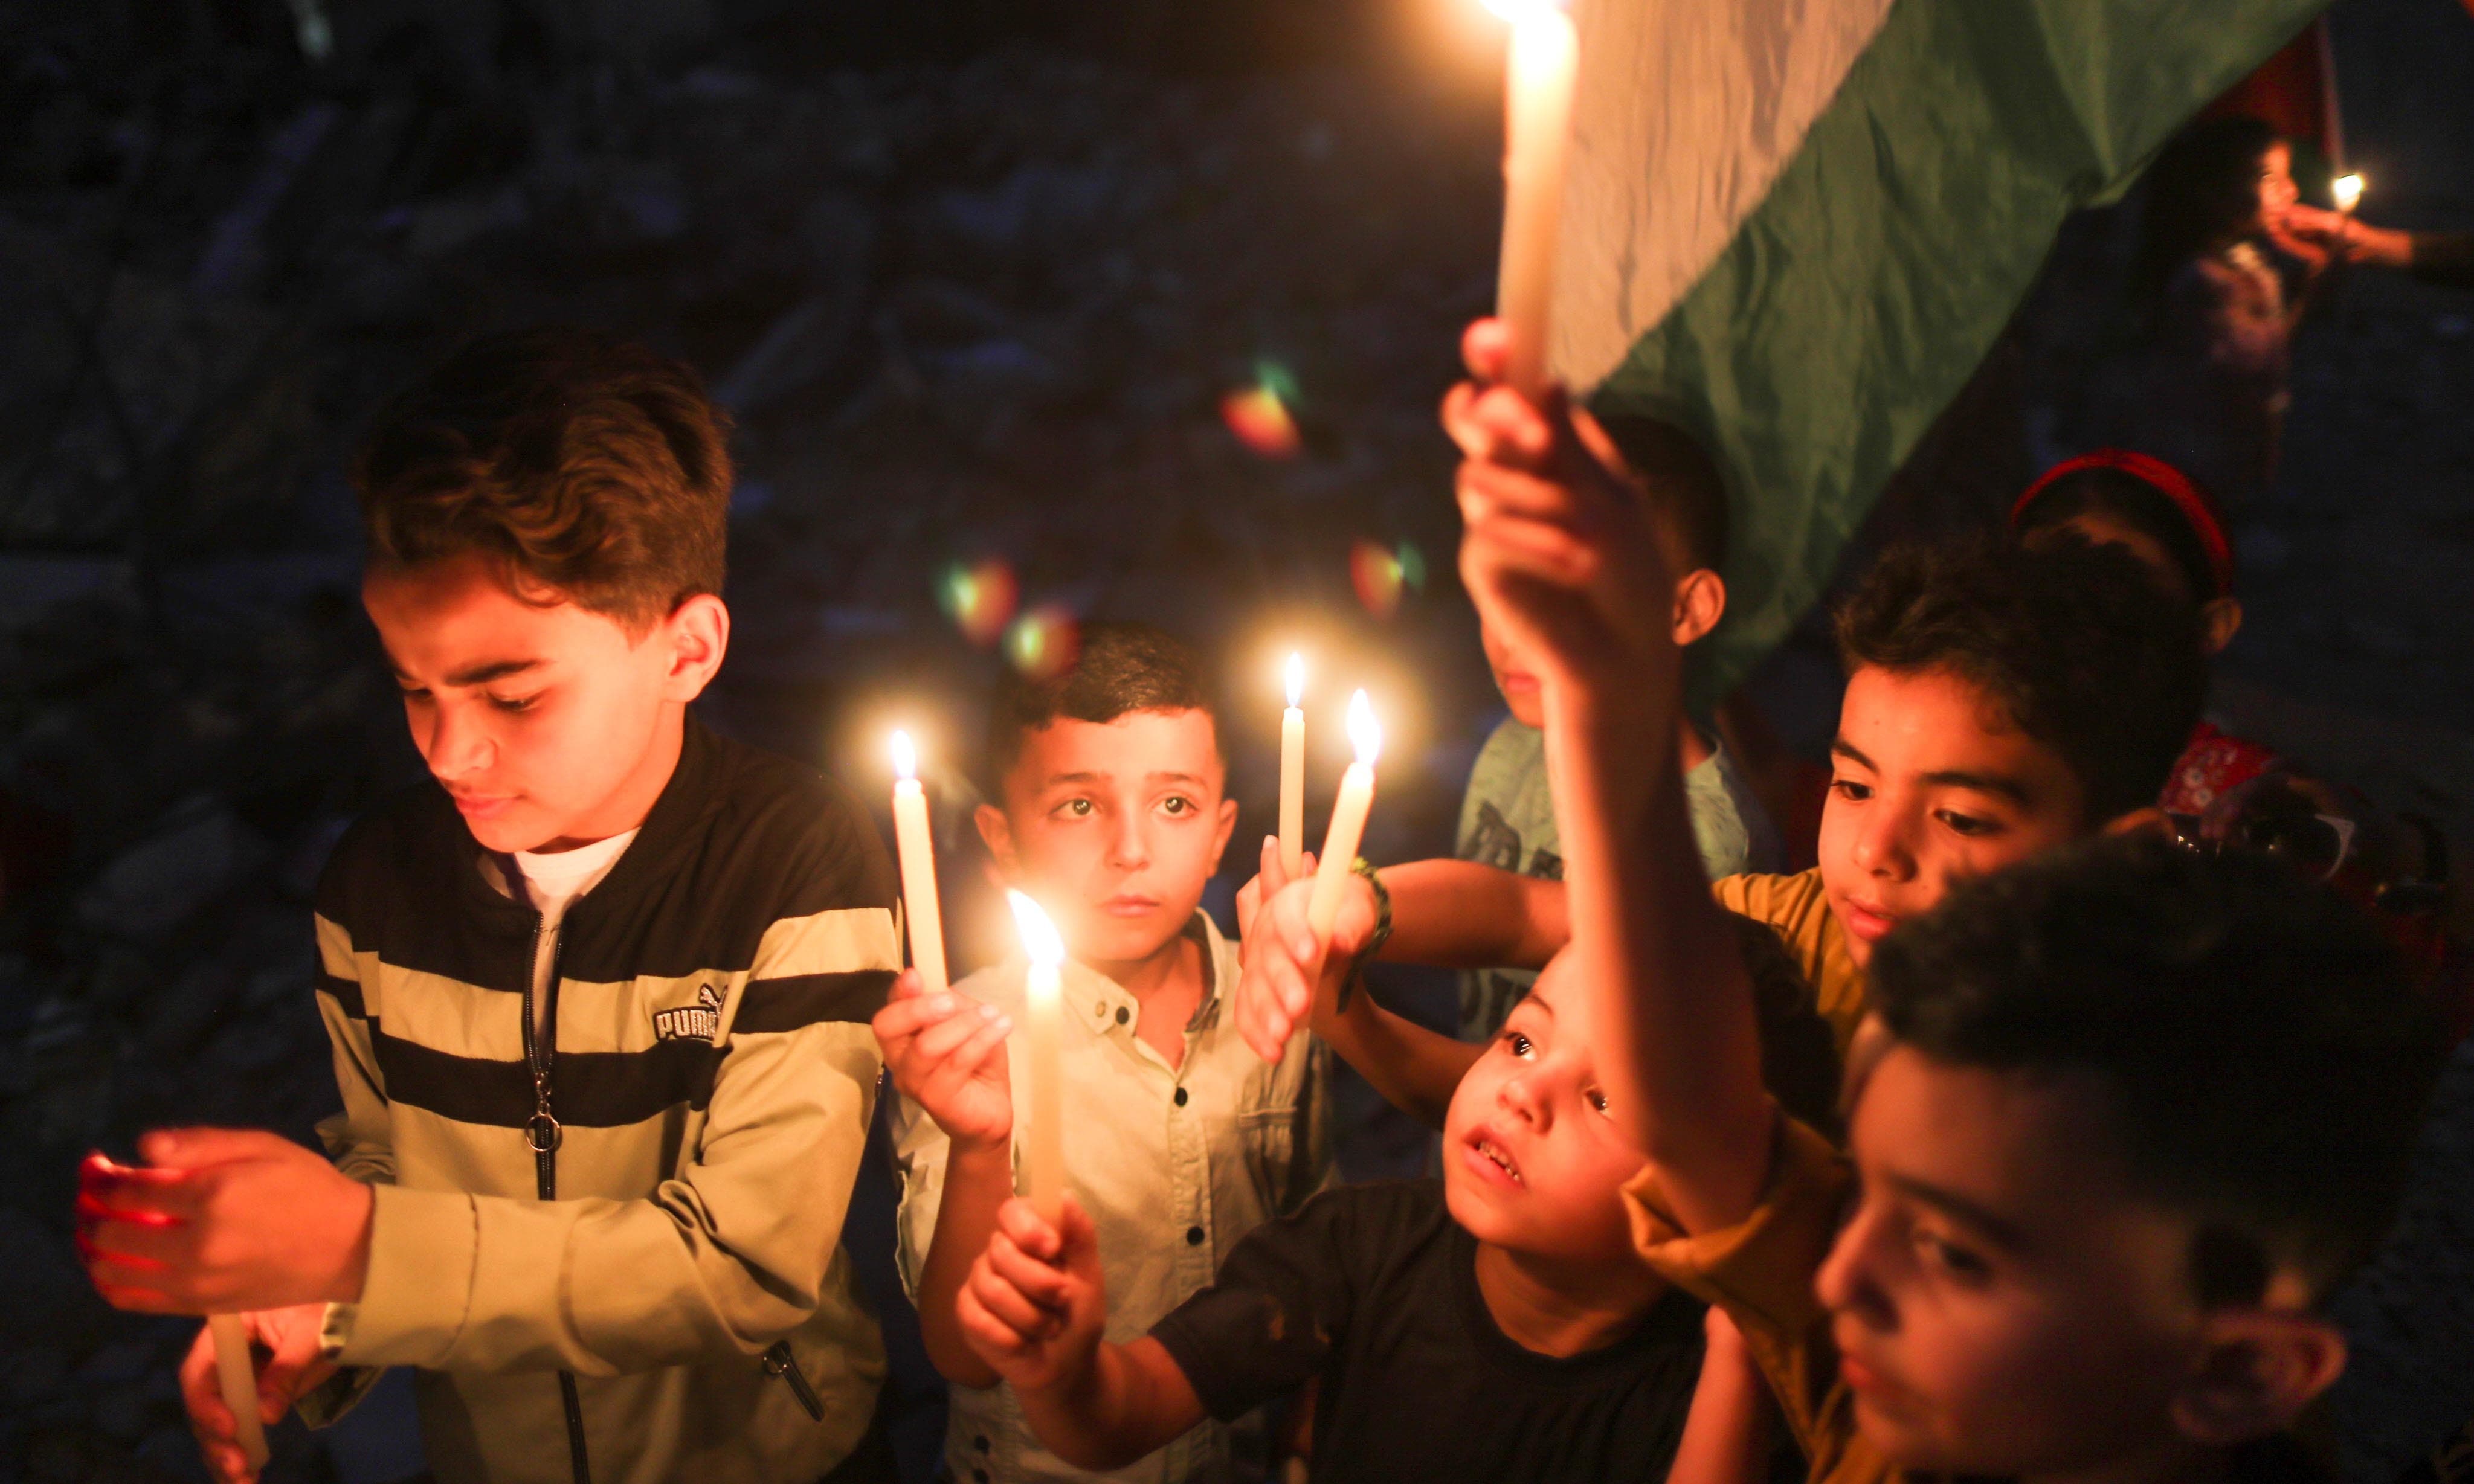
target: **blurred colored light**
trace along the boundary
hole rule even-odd
[[[1059,606],[1046,605],[1024,613],[1004,635],[1007,658],[1024,675],[1034,680],[1054,679],[1072,665],[1079,651],[1079,629],[1072,614]]]
[[[973,645],[984,647],[998,640],[1014,615],[1019,594],[1018,583],[1007,562],[993,557],[968,566],[957,562],[948,567],[937,585],[940,605]]]
[[[1403,583],[1410,591],[1422,592],[1426,579],[1426,562],[1421,551],[1414,542],[1403,541],[1396,550],[1395,559]]]
[[[1234,436],[1249,449],[1264,458],[1282,459],[1293,457],[1302,445],[1295,420],[1277,395],[1263,387],[1228,393],[1221,402],[1222,418]]]
[[[1352,585],[1360,603],[1370,614],[1378,619],[1387,620],[1397,610],[1403,584],[1402,562],[1392,551],[1371,540],[1359,540],[1351,549],[1349,561]]]

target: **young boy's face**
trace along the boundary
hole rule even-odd
[[[2060,1474],[2153,1451],[2176,1436],[2172,1401],[2191,1383],[2204,1347],[2191,1264],[2195,1225],[2132,1194],[2099,1134],[2107,1125],[2102,1090],[2090,1081],[1947,1065],[1893,1041],[1864,1079],[1849,1132],[1863,1195],[1817,1279],[1864,1433],[1904,1470],[2002,1476]]]
[[[2013,727],[1975,685],[1946,671],[1901,673],[1867,664],[1851,676],[1833,746],[1833,776],[1819,832],[1818,861],[1829,905],[1847,932],[1850,954],[1858,968],[1868,963],[1873,945],[1900,921],[1933,907],[1956,879],[1999,869],[2078,836],[2088,829],[2082,785],[2059,754]]]
[[[567,601],[544,607],[521,599],[479,558],[458,558],[415,568],[375,573],[364,584],[364,601],[401,687],[412,738],[480,845],[494,852],[570,848],[636,828],[675,764],[673,706],[690,700],[720,659],[717,642],[692,677],[682,672],[678,615],[635,637],[619,622]]]
[[[1452,1217],[1477,1239],[1520,1254],[1588,1263],[1634,1261],[1628,1219],[1619,1187],[1642,1169],[1645,1156],[1626,1139],[1610,1114],[1598,1084],[1579,1000],[1563,988],[1560,957],[1542,971],[1531,992],[1514,1007],[1503,1028],[1460,1081],[1448,1108],[1443,1141],[1445,1194]]]
[[[1003,781],[1004,808],[982,807],[978,821],[1003,875],[1053,913],[1073,957],[1102,969],[1141,964],[1174,944],[1191,922],[1235,824],[1237,803],[1224,798],[1225,774],[1212,719],[1204,710],[1133,711],[1103,725],[1062,717],[1025,736],[1020,754]]]

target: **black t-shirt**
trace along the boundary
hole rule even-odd
[[[1318,1479],[1402,1478],[1436,1484],[1457,1481],[1662,1480],[1670,1467],[1700,1369],[1704,1306],[1678,1291],[1665,1295],[1627,1338],[1599,1350],[1562,1359],[1526,1351],[1502,1333],[1486,1306],[1475,1281],[1476,1241],[1448,1216],[1440,1180],[1358,1185],[1320,1194],[1294,1214],[1260,1226],[1230,1252],[1214,1281],[1152,1328],[1213,1417],[1230,1420],[1320,1376],[1311,1472]]]

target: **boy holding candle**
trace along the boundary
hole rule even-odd
[[[1729,525],[1724,480],[1698,443],[1661,421],[1629,415],[1593,419],[1584,411],[1574,420],[1601,457],[1646,491],[1655,489],[1658,538],[1673,570],[1672,632],[1678,645],[1690,645],[1713,631],[1725,611],[1726,588],[1718,569],[1725,560]],[[1462,861],[1548,881],[1560,878],[1564,863],[1544,761],[1542,704],[1536,675],[1482,619],[1479,635],[1509,714],[1490,735],[1470,772],[1458,826],[1456,854]],[[1678,721],[1679,753],[1696,841],[1710,879],[1775,868],[1783,855],[1768,815],[1722,742],[1686,717]],[[1491,1037],[1535,974],[1497,958],[1461,974],[1461,1036],[1478,1043]],[[1447,889],[1450,874],[1439,872],[1425,886]]]
[[[2289,1429],[2344,1367],[2345,1340],[2316,1305],[2379,1241],[2403,1186],[2426,1096],[2443,1053],[2391,953],[2345,904],[2277,861],[2195,856],[2149,833],[2084,841],[1955,887],[1931,909],[1882,937],[1871,956],[1873,1004],[1852,1077],[1851,1161],[1763,1093],[1755,1006],[1731,937],[1694,874],[1673,774],[1638,761],[1669,737],[1678,666],[1672,644],[1637,598],[1659,577],[1658,553],[1561,419],[1504,390],[1462,390],[1460,414],[1484,436],[1463,472],[1464,572],[1475,600],[1545,669],[1573,862],[1568,897],[1576,1015],[1600,1047],[1609,1107],[1650,1163],[1624,1190],[1635,1240],[1649,1268],[1720,1305],[1742,1329],[1820,1479],[1851,1483],[1928,1475],[2054,1480],[2295,1480],[2323,1476]]]
[[[345,1110],[322,1128],[333,1164],[271,1135],[186,1129],[143,1139],[152,1169],[93,1169],[81,1204],[82,1237],[96,1284],[122,1306],[170,1312],[239,1311],[264,1357],[257,1378],[264,1417],[333,1418],[387,1365],[415,1366],[428,1462],[440,1479],[814,1481],[881,1468],[883,1448],[864,1448],[885,1358],[838,1239],[881,1066],[866,1026],[898,968],[888,868],[863,811],[813,771],[716,737],[687,711],[721,663],[730,627],[720,590],[731,475],[721,419],[687,369],[591,332],[544,330],[481,340],[454,357],[377,419],[354,471],[370,531],[364,595],[432,779],[376,805],[338,845],[317,890],[318,1004],[330,1035]],[[203,1337],[182,1376],[194,1425],[219,1477],[247,1478]]]
[[[1055,679],[1013,682],[992,717],[988,762],[996,798],[976,818],[1003,881],[1033,899],[1064,940],[1054,1033],[1064,1183],[1111,1287],[1110,1332],[1135,1335],[1207,1283],[1216,1265],[1257,1224],[1295,1209],[1327,1178],[1327,1054],[1301,1031],[1275,1065],[1258,1059],[1238,1035],[1225,999],[1240,978],[1237,952],[1199,905],[1235,823],[1210,693],[1195,657],[1172,638],[1143,627],[1092,625],[1073,667]],[[946,1463],[958,1481],[1081,1477],[1081,1470],[1041,1446],[1005,1376],[971,1350],[957,1321],[957,1295],[1013,1191],[1040,1090],[1028,1039],[1027,963],[1016,959],[936,994],[907,974],[874,1025],[903,1102],[897,1114],[900,1258],[932,1359],[953,1382]],[[1262,1417],[1232,1413],[1219,1424],[1120,1460],[1130,1478],[1166,1481],[1258,1476],[1268,1456]]]

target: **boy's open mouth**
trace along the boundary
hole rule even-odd
[[[1483,1174],[1501,1179],[1515,1185],[1526,1185],[1516,1163],[1503,1147],[1491,1137],[1484,1128],[1473,1130],[1465,1142],[1465,1158]]]

